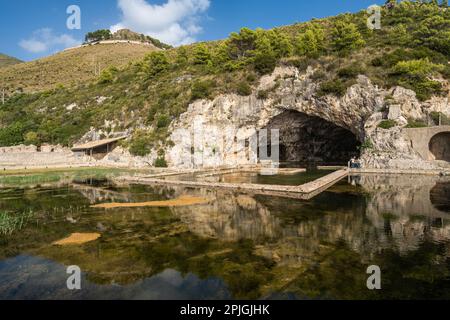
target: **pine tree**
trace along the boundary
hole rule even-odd
[[[257,41],[255,42],[256,48],[255,52],[254,61],[255,70],[261,74],[267,74],[272,72],[275,68],[277,60],[276,55],[272,47],[270,40],[266,32],[260,32]]]
[[[355,24],[342,21],[337,21],[332,32],[332,45],[335,51],[342,54],[346,54],[358,48],[362,47],[365,43],[356,25]]]
[[[324,31],[321,27],[317,26],[311,26],[302,34],[297,38],[296,47],[296,53],[301,56],[305,55],[307,56],[314,57],[321,53],[320,52],[324,50],[324,40],[325,38]]]
[[[266,32],[266,34],[270,42],[270,44],[274,53],[277,58],[287,57],[291,55],[293,51],[293,47],[291,42],[288,36],[285,34],[277,30],[271,30]]]
[[[194,51],[194,64],[199,65],[207,65],[211,63],[211,54],[207,46],[203,44],[198,44],[200,45],[197,45]]]

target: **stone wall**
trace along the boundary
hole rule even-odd
[[[62,167],[77,166],[89,164],[87,157],[78,157],[73,154],[70,149],[59,146],[43,146],[40,150],[35,146],[28,146],[20,145],[20,146],[0,148],[0,168],[21,168],[44,167]]]
[[[81,153],[73,153],[70,149],[59,146],[49,146],[51,145],[42,146],[39,152],[37,146],[27,146],[22,145],[11,147],[0,147],[0,169],[12,169],[35,168],[69,167],[90,166],[105,166],[129,168],[144,168],[152,166],[156,158],[156,152],[144,157],[135,157],[130,154],[128,150],[118,147],[111,152],[103,159],[97,160]]]

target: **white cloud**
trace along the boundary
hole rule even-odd
[[[122,21],[110,28],[112,32],[125,28],[151,36],[171,45],[179,45],[191,43],[195,41],[195,36],[202,31],[199,21],[200,16],[210,7],[210,0],[169,0],[165,3],[160,5],[155,4],[151,4],[144,0],[118,0],[118,5],[122,13]]]
[[[47,52],[54,49],[62,49],[79,45],[82,42],[75,39],[71,36],[67,34],[63,34],[59,35],[55,34],[52,29],[48,28],[43,28],[37,30],[33,32],[32,36],[28,39],[21,40],[19,43],[20,47],[30,52],[35,53],[42,53]]]

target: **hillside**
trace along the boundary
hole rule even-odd
[[[8,56],[0,53],[0,68],[6,67],[12,65],[18,64],[22,62],[22,61],[13,57]]]
[[[87,46],[61,52],[49,57],[29,62],[13,65],[0,69],[0,83],[7,83],[7,89],[10,94],[14,92],[33,92],[49,90],[59,86],[71,87],[93,80],[98,76],[100,71],[110,66],[121,68],[134,61],[142,59],[148,53],[159,49],[155,47],[131,44],[122,43],[118,44],[102,44]]]
[[[91,127],[104,132],[130,130],[132,138],[126,145],[134,155],[145,155],[158,148],[162,154],[171,143],[169,125],[188,109],[189,104],[201,99],[212,99],[220,95],[230,94],[281,107],[282,100],[274,93],[284,78],[275,76],[273,88],[261,90],[260,80],[280,66],[294,68],[299,75],[313,85],[310,92],[299,92],[297,98],[306,100],[305,104],[326,105],[331,101],[342,98],[350,87],[356,84],[358,75],[364,75],[379,89],[390,90],[398,86],[415,91],[419,102],[425,102],[434,97],[448,96],[448,81],[450,77],[450,13],[447,8],[432,3],[404,2],[392,8],[383,7],[383,29],[370,31],[366,25],[368,15],[365,11],[301,23],[272,30],[252,30],[245,28],[221,41],[195,44],[147,54],[146,47],[118,46],[119,50],[99,46],[87,47],[78,52],[72,51],[62,53],[37,62],[10,67],[0,72],[0,81],[11,83],[14,88],[22,87],[29,91],[41,91],[31,94],[17,94],[9,98],[4,106],[0,108],[0,145],[55,143],[70,145],[87,133]],[[94,75],[93,60],[94,55],[105,66],[110,60],[122,65],[122,69],[104,69],[100,76]],[[129,52],[131,48],[135,57],[116,55],[116,51]],[[54,87],[57,82],[74,86],[43,91]],[[421,123],[427,119],[411,119],[412,124]],[[45,70],[43,83],[39,84],[41,70]],[[390,100],[396,97],[386,97],[380,108]],[[366,119],[370,117],[371,113],[360,116]],[[358,127],[364,127],[364,123],[358,123]],[[128,64],[131,59],[136,63]]]

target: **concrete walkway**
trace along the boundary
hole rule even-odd
[[[349,171],[344,169],[332,173],[326,176],[300,186],[265,185],[259,184],[244,184],[222,183],[218,183],[195,181],[167,180],[148,177],[134,177],[128,176],[115,178],[115,181],[124,183],[169,185],[176,186],[195,187],[219,189],[232,189],[238,191],[243,191],[248,193],[268,195],[300,199],[310,199],[324,191],[340,180],[348,175]]]
[[[417,175],[450,175],[450,169],[446,169],[445,168],[441,169],[429,169],[425,170],[405,169],[350,169],[349,172],[351,174],[394,174]]]

